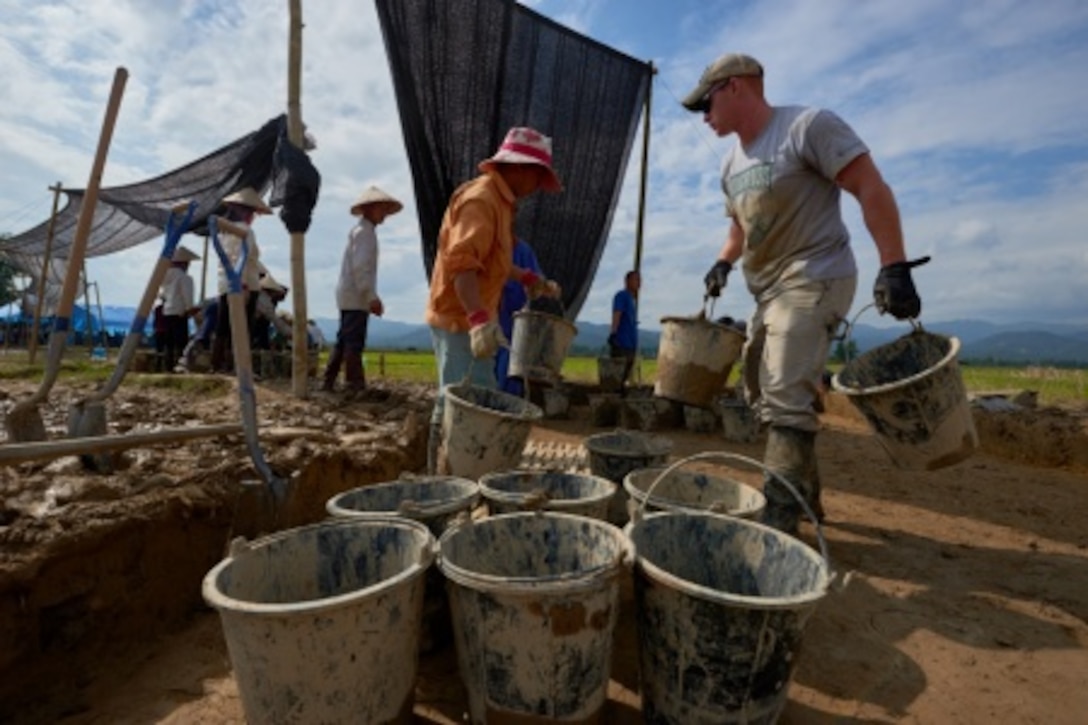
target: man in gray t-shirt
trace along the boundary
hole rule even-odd
[[[832,336],[848,312],[856,289],[857,270],[840,207],[840,189],[845,189],[860,202],[865,224],[879,252],[881,267],[873,291],[877,308],[900,319],[917,317],[922,307],[909,271],[929,258],[907,262],[897,203],[863,143],[848,125],[831,111],[797,106],[771,106],[763,96],[763,66],[751,56],[726,53],[707,67],[694,90],[682,102],[687,109],[699,113],[719,138],[737,133],[737,142],[722,168],[722,187],[726,197],[726,211],[732,222],[725,242],[705,280],[707,295],[718,297],[734,264],[742,260],[746,282],[756,301],[744,353],[744,382],[747,398],[769,429],[764,461],[766,469],[796,485],[820,520],[823,516],[814,440],[819,426],[815,406]],[[802,506],[768,473],[763,484],[767,502],[763,521],[789,533],[796,533]]]

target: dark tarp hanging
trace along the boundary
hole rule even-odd
[[[100,189],[86,251],[86,257],[101,256],[133,247],[161,235],[171,208],[180,203],[198,202],[192,231],[207,234],[203,221],[218,208],[221,199],[236,190],[250,185],[261,192],[271,188],[270,205],[291,207],[293,224],[300,227],[308,224],[311,202],[316,201],[319,177],[305,153],[291,145],[287,137],[286,114],[269,121],[259,129],[185,166],[152,179],[128,185]],[[17,269],[37,280],[45,253],[49,224],[48,220],[32,229],[0,242],[0,255],[10,260]],[[63,189],[68,201],[56,216],[51,254],[54,282],[59,282],[66,266],[58,260],[66,259],[73,242],[84,193],[83,189]]]
[[[547,276],[561,283],[567,316],[575,319],[588,293],[606,241],[651,78],[651,65],[627,56],[508,0],[375,0],[391,70],[414,183],[425,270],[429,278],[436,251],[438,233],[449,197],[459,184],[476,176],[478,162],[492,155],[511,126],[530,126],[552,137],[554,164],[566,188],[560,194],[537,193],[520,203],[515,231],[533,247]]]

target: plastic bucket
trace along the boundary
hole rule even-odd
[[[588,395],[592,425],[599,427],[614,426],[619,422],[620,416],[621,396],[617,393],[602,393]]]
[[[714,432],[718,425],[718,414],[713,410],[695,406],[685,405],[683,408],[683,415],[685,428],[691,432],[700,433],[710,433]]]
[[[807,620],[828,589],[831,578],[827,562],[800,540],[753,521],[705,513],[662,512],[646,516],[625,529],[635,549],[635,590],[643,715],[646,722],[703,725],[714,723],[774,724],[788,700],[788,687]]]
[[[676,410],[676,404],[670,400],[658,397],[632,397],[623,398],[620,419],[623,427],[644,431],[653,431],[676,427],[683,413]]]
[[[913,470],[935,470],[964,460],[978,448],[979,442],[961,374],[956,359],[960,346],[958,338],[933,334],[917,329],[892,342],[873,349],[850,361],[832,379],[833,388],[845,394],[867,420],[880,443],[898,468]]]
[[[707,511],[756,520],[766,505],[766,499],[759,490],[741,482],[726,478],[688,470],[673,470],[654,485],[665,469],[660,467],[632,471],[624,479],[624,488],[631,498],[633,504],[643,506],[650,511],[682,511],[692,512]],[[647,498],[647,491],[654,486],[652,493]]]
[[[582,443],[587,451],[591,473],[611,481],[621,487],[628,473],[638,469],[664,465],[673,447],[672,441],[660,436],[655,436],[635,431],[621,430],[589,436]],[[628,517],[626,502],[627,496],[622,490],[617,490],[610,503],[608,517],[609,522],[619,525],[626,524]]]
[[[331,516],[367,519],[386,519],[392,516],[400,516],[419,521],[427,526],[437,539],[443,533],[451,521],[463,512],[469,512],[479,500],[480,488],[478,482],[454,476],[429,476],[417,478],[411,478],[366,486],[343,492],[329,499],[326,504],[326,510]]]
[[[547,418],[564,418],[568,416],[570,408],[570,396],[567,391],[556,388],[545,388],[543,391],[544,413]]]
[[[718,407],[722,421],[724,437],[727,441],[748,443],[756,440],[759,435],[759,423],[754,412],[745,401],[731,396],[719,398]]]
[[[509,369],[509,375],[540,382],[553,383],[560,379],[562,366],[571,342],[577,333],[577,327],[563,317],[533,310],[521,310],[513,314],[513,322]]]
[[[479,499],[480,490],[477,482],[450,476],[434,476],[415,479],[407,479],[357,488],[335,495],[326,504],[326,510],[331,516],[366,520],[385,519],[391,516],[400,516],[418,521],[426,526],[437,539],[457,517],[469,514]],[[447,644],[453,636],[444,578],[436,568],[427,571],[420,638],[420,651],[426,653],[434,651]]]
[[[516,468],[519,463],[533,423],[543,418],[543,411],[537,406],[521,398],[485,387],[464,383],[447,385],[444,390],[443,433],[446,466],[449,474],[475,480],[488,473]]]
[[[603,392],[618,392],[623,388],[624,376],[628,362],[626,358],[598,357],[597,361],[598,379],[600,387]]]
[[[553,512],[506,514],[448,530],[441,539],[439,566],[449,582],[459,669],[467,691],[472,722],[541,723],[555,721],[578,723],[599,722],[607,699],[613,632],[619,609],[619,578],[628,543],[619,528],[591,518]]]
[[[480,479],[480,489],[492,515],[505,513],[543,509],[591,517],[603,520],[607,519],[609,505],[617,490],[616,484],[599,476],[555,471],[533,471],[521,470],[487,474]]]
[[[722,392],[733,365],[739,357],[746,338],[744,334],[733,327],[712,322],[701,317],[663,317],[657,361],[658,366],[654,390],[655,395],[698,407],[709,407]]]
[[[371,723],[411,723],[425,573],[434,558],[435,539],[424,524],[403,519],[369,520],[343,519],[285,531],[247,543],[235,543],[229,556],[208,572],[202,584],[205,601],[218,610],[247,721],[257,723],[359,722]]]

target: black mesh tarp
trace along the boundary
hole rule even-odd
[[[185,166],[152,179],[128,185],[100,189],[86,251],[86,257],[102,256],[135,246],[161,235],[171,208],[180,203],[197,201],[193,231],[200,232],[207,216],[216,211],[221,199],[233,191],[250,185],[261,192],[272,186],[271,205],[278,205],[289,172],[281,162],[287,149],[293,149],[286,140],[287,118],[282,115],[269,121],[259,129]],[[22,272],[38,279],[47,244],[49,224],[47,220],[32,229],[0,242],[0,253]],[[58,282],[66,267],[61,261],[67,258],[74,239],[84,193],[84,189],[63,189],[68,201],[56,216],[51,253],[54,282]],[[285,164],[299,164],[298,158],[293,157]]]
[[[511,126],[531,126],[553,138],[553,161],[566,189],[559,195],[538,193],[520,203],[516,233],[532,245],[546,274],[563,285],[567,317],[575,318],[588,292],[605,244],[651,76],[650,64],[624,55],[509,0],[376,0],[412,172],[421,231],[424,267],[428,277],[433,264],[441,220],[451,194],[459,184],[477,175],[477,162],[492,155]]]

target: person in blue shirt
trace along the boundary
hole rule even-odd
[[[624,288],[615,294],[613,300],[611,330],[608,340],[611,358],[623,358],[627,360],[623,376],[621,391],[624,391],[633,366],[638,347],[637,299],[641,284],[641,276],[637,270],[631,270],[625,275]]]
[[[523,284],[515,280],[508,280],[503,288],[499,306],[498,319],[500,327],[508,340],[512,340],[513,314],[525,306],[528,298]],[[509,348],[500,347],[495,357],[495,374],[500,390],[521,397],[524,392],[523,381],[519,378],[508,377],[510,354]],[[534,252],[529,244],[521,239],[517,239],[513,249],[513,265],[533,272],[543,277],[543,272]]]

